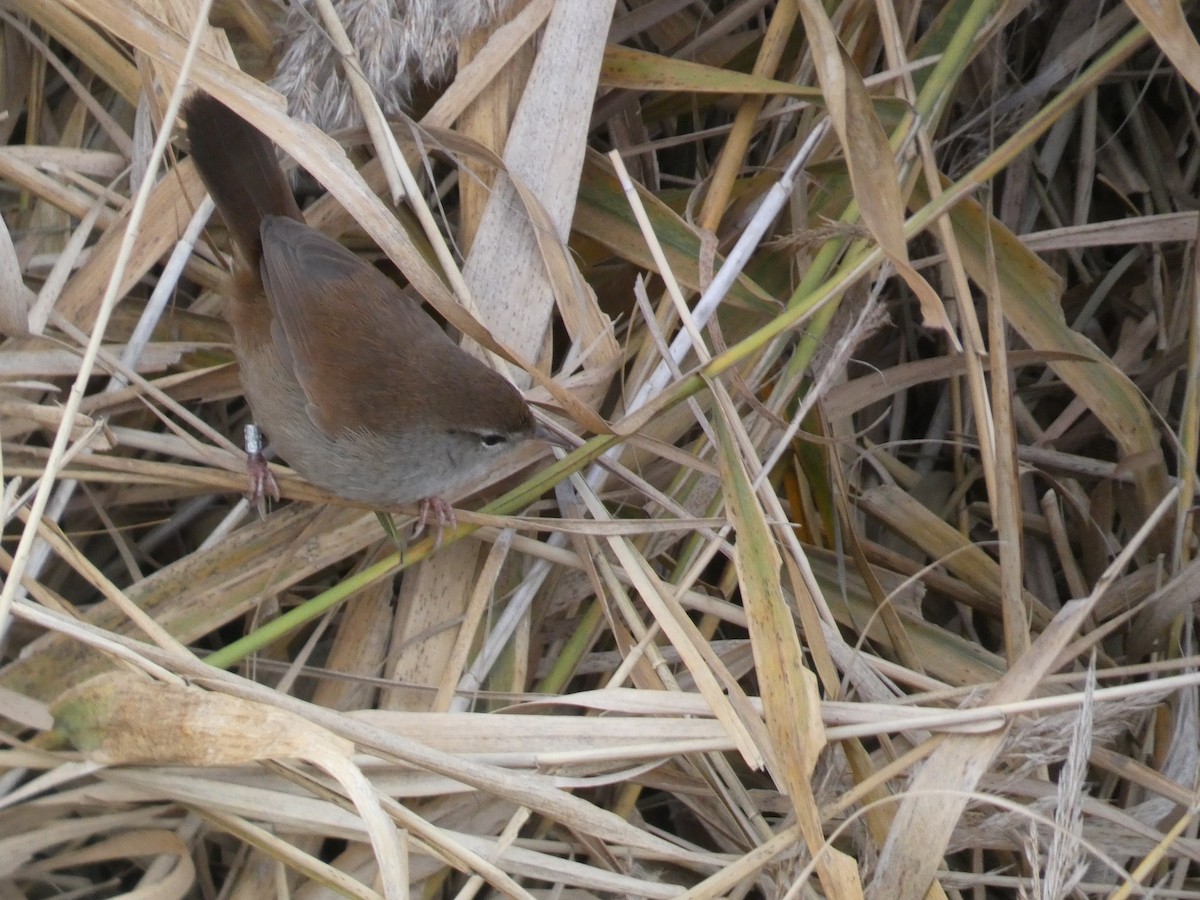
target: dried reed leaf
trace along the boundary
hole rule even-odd
[[[3,510],[25,520],[29,487],[50,475],[79,482],[50,500],[14,606],[0,689],[12,736],[3,758],[0,883],[10,894],[151,889],[161,894],[371,893],[377,865],[364,822],[301,766],[98,768],[18,732],[48,727],[43,700],[121,659],[158,677],[216,686],[358,743],[370,792],[407,834],[408,890],[434,895],[706,897],[800,895],[857,896],[861,871],[881,899],[925,889],[1036,896],[1050,831],[1025,851],[1031,821],[1049,828],[1056,791],[1076,791],[1079,838],[1094,864],[1075,891],[1097,897],[1187,869],[1200,855],[1186,832],[1197,758],[1189,574],[1197,555],[1190,474],[1196,455],[1194,212],[1184,212],[1200,167],[1200,142],[1177,100],[1195,80],[1196,47],[1177,11],[1131,4],[916,4],[898,11],[851,2],[801,8],[797,4],[630,2],[594,32],[570,117],[539,113],[527,139],[536,151],[554,126],[586,153],[579,182],[546,205],[522,173],[502,201],[535,237],[521,263],[545,273],[537,314],[498,343],[470,317],[428,261],[435,241],[378,200],[386,179],[361,134],[326,137],[293,121],[262,81],[273,24],[256,3],[224,2],[191,81],[255,120],[327,193],[306,209],[311,222],[358,246],[365,230],[460,331],[534,375],[530,396],[600,436],[477,515],[466,513],[439,553],[455,578],[424,583],[411,567],[432,545],[394,550],[365,511],[308,509],[337,502],[277,466],[290,508],[247,522],[240,452],[230,442],[245,416],[218,304],[225,260],[184,242],[200,191],[186,159],[159,181],[103,345],[102,365],[70,421],[57,406],[80,366],[60,350],[85,344],[152,138],[196,12],[185,0],[11,0],[0,18],[0,174],[7,239],[0,277],[36,304],[25,323],[36,335],[0,347]],[[504,170],[510,108],[536,50],[545,68],[579,69],[569,41],[535,38],[551,15],[602,18],[594,7],[534,0],[467,40],[475,54],[416,129],[398,127],[396,139],[454,233],[493,192],[479,173]],[[738,753],[789,746],[788,701],[797,689],[821,753],[792,748],[786,781],[744,767]],[[841,358],[833,319],[879,297],[893,320]],[[1098,659],[1090,754],[1069,729],[1084,692],[1074,667],[1095,649]],[[922,153],[905,248],[894,233],[911,175],[892,161],[910,128]],[[952,299],[953,332],[926,332],[917,314],[926,283]],[[600,152],[616,149],[627,163],[658,259]],[[768,203],[782,167],[812,138],[813,157],[778,211]],[[690,296],[737,268],[740,275],[700,329]],[[584,508],[561,479],[606,453]],[[48,474],[45,429],[74,431],[72,451]],[[225,666],[253,655],[255,683],[212,670],[175,639]],[[926,255],[896,279],[870,236],[893,252]],[[377,708],[402,696],[447,712],[400,715]],[[845,125],[841,141],[820,139],[826,108]],[[812,660],[775,645],[797,627]],[[880,217],[870,228],[854,225],[856,197]],[[684,326],[694,353],[665,363]],[[1026,853],[1027,865],[997,873],[989,863]],[[500,285],[508,258],[473,277]],[[820,394],[829,424],[804,413]],[[730,246],[762,225],[746,254]],[[827,692],[818,706],[805,666]],[[927,184],[947,185],[929,207]]]
[[[90,71],[96,73],[102,83],[115,91],[131,105],[136,105],[142,87],[139,75],[127,57],[104,36],[88,25],[86,19],[60,3],[46,3],[39,0],[14,0],[13,6],[44,29],[46,33],[65,46]]]
[[[588,154],[580,187],[579,204],[575,211],[574,226],[577,231],[602,243],[641,268],[655,269],[653,258],[646,249],[621,188],[608,163],[597,156]],[[701,253],[701,237],[697,230],[658,198],[638,188],[639,198],[646,207],[655,234],[661,243],[674,274],[684,286],[697,291],[702,290],[698,259]],[[731,289],[726,302],[757,311],[770,309],[776,303],[768,292],[741,274]],[[721,264],[723,259],[717,258],[714,263]]]
[[[929,284],[909,265],[906,240],[903,230],[904,207],[898,170],[893,153],[881,125],[876,117],[862,81],[837,38],[823,6],[815,0],[800,0],[798,6],[812,45],[814,63],[830,116],[843,148],[855,197],[867,226],[885,254],[920,300],[925,326],[955,334],[940,300]]]
[[[858,500],[860,506],[885,522],[907,542],[917,547],[980,592],[998,601],[1000,593],[1000,565],[957,530],[939,518],[903,490],[890,486],[880,486],[862,494]],[[1052,613],[1034,596],[1025,596],[1035,628],[1044,628],[1052,620]]]
[[[266,594],[281,591],[379,538],[374,516],[355,509],[329,510],[289,507],[264,522],[251,524],[209,550],[194,552],[173,565],[164,567],[125,591],[128,596],[184,644],[190,642],[259,605]],[[24,657],[0,670],[0,685],[47,700],[104,668],[107,661],[70,639],[48,634],[34,643]],[[87,620],[106,630],[124,630],[120,615],[105,603],[88,612]]]
[[[397,837],[362,772],[350,761],[354,745],[288,712],[242,699],[171,685],[155,685],[148,680],[123,673],[107,673],[65,691],[52,706],[57,728],[93,760],[108,765],[153,764],[180,764],[192,766],[220,766],[267,759],[298,758],[320,768],[338,781],[364,820],[374,847],[386,898],[407,897],[407,869]]]
[[[1182,8],[1178,4],[1150,2],[1146,0],[1128,0],[1128,5],[1151,34],[1156,42],[1181,76],[1196,90],[1200,91],[1200,47],[1184,16]]]
[[[599,82],[604,87],[646,91],[677,91],[726,94],[761,94],[771,96],[790,96],[815,102],[823,101],[823,92],[813,88],[679,59],[662,56],[623,46],[610,44],[606,47]]]
[[[969,200],[956,206],[950,215],[967,270],[981,285],[993,284],[987,273],[996,272],[1005,318],[1034,349],[1067,353],[1095,360],[1087,363],[1064,360],[1052,361],[1050,365],[1112,433],[1122,449],[1122,455],[1138,461],[1133,470],[1143,515],[1147,515],[1165,491],[1166,472],[1150,418],[1141,396],[1125,374],[1114,368],[1089,340],[1066,325],[1059,302],[1062,282],[1048,267],[1022,246],[1018,239]]]
[[[32,293],[25,285],[21,276],[21,269],[6,225],[0,221],[0,334],[12,336],[20,336],[28,333],[28,312],[34,298]]]

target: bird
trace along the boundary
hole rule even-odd
[[[420,506],[419,530],[431,514],[437,518],[439,531],[455,514],[442,495],[487,473],[506,455],[536,436],[530,408],[513,383],[459,346],[425,310],[412,287],[404,289],[364,259],[305,222],[272,143],[260,130],[208,93],[196,92],[185,101],[183,111],[191,157],[231,236],[237,260],[225,294],[242,387],[256,425],[264,429],[272,447],[306,480],[344,499],[380,510]],[[250,493],[256,499],[278,490],[257,447],[250,445]]]

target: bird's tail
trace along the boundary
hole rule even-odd
[[[195,164],[232,236],[239,253],[257,271],[262,253],[260,226],[266,216],[283,216],[304,221],[277,157],[274,145],[261,132],[228,107],[208,94],[196,93],[186,101],[183,112]]]

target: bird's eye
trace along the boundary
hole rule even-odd
[[[507,443],[507,437],[500,433],[485,433],[480,436],[482,445],[486,447],[495,447]]]

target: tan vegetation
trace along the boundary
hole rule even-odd
[[[367,90],[353,95],[369,128],[327,136],[288,115],[270,80],[279,10],[263,0],[221,0],[210,21],[195,0],[2,0],[0,95],[0,421],[4,543],[0,876],[4,897],[113,896],[772,897],[1195,896],[1200,732],[1192,607],[1200,593],[1194,478],[1200,424],[1200,294],[1195,259],[1200,47],[1171,2],[699,0],[526,0],[464,43],[456,78],[409,121],[384,122]],[[468,341],[514,378],[579,449],[531,455],[461,502],[458,528],[398,549],[371,511],[344,505],[277,466],[285,501],[261,519],[243,498],[242,402],[219,295],[229,249],[174,123],[181,99],[200,88],[256,122],[306,174],[308,221],[399,270]]]

